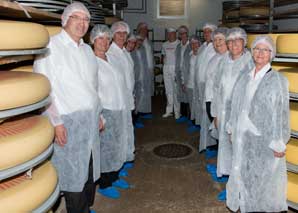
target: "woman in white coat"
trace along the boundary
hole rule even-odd
[[[285,152],[287,143],[290,137],[289,112],[289,99],[288,82],[286,78],[271,68],[271,62],[275,55],[275,44],[269,36],[258,36],[252,44],[252,51],[254,63],[254,68],[246,69],[244,74],[240,76],[235,85],[232,98],[231,115],[226,127],[230,135],[233,148],[233,159],[232,168],[229,180],[227,184],[227,205],[232,211],[251,212],[276,212],[287,211],[287,178]]]

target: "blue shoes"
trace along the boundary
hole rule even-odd
[[[136,122],[134,126],[136,129],[144,128],[144,124],[140,122]]]
[[[190,134],[195,132],[198,131],[199,132],[200,130],[200,126],[198,125],[193,125],[191,127],[190,125],[187,129],[187,132]]]
[[[212,173],[210,173],[212,177],[213,181],[220,183],[226,183],[227,182],[229,177],[227,176],[217,177],[216,170],[215,173],[210,172]]]
[[[100,187],[97,192],[104,196],[109,198],[116,199],[120,198],[120,193],[115,187],[111,186],[112,187],[108,187],[104,189],[100,189]]]
[[[176,123],[183,123],[189,120],[188,119],[188,118],[184,116],[179,117],[181,118],[176,119]]]
[[[126,162],[125,164],[124,162],[123,169],[132,169],[134,167],[134,163],[130,162]]]
[[[118,179],[117,181],[113,182],[112,186],[122,189],[126,189],[130,188],[129,182],[128,184],[124,179]]]
[[[94,210],[90,210],[89,213],[96,213],[96,211]]]
[[[146,114],[142,114],[141,113],[140,118],[145,119],[152,119],[153,117],[154,116],[150,113]]]
[[[124,168],[120,170],[119,173],[119,177],[128,177],[128,173]]]
[[[217,167],[215,164],[207,164],[206,167],[207,172],[210,173],[216,173]]]
[[[211,150],[207,148],[205,153],[206,159],[208,159],[213,158],[217,156],[217,150]]]
[[[217,197],[218,201],[226,201],[226,190],[223,190],[223,191],[219,193]]]

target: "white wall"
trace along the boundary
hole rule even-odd
[[[222,13],[222,0],[189,0],[189,15],[188,19],[157,19],[157,0],[147,0],[147,14],[129,13],[124,13],[124,20],[130,25],[132,29],[135,29],[138,23],[142,21],[148,23],[149,27],[154,29],[155,33],[155,39],[159,40],[164,39],[164,32],[166,27],[174,27],[176,28],[183,24],[189,26],[193,34],[196,28],[201,28],[206,21],[211,22],[217,24],[219,19],[221,19]],[[142,0],[128,0],[129,4],[129,8],[131,7],[135,8],[139,5]]]

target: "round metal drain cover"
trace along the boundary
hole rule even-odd
[[[181,144],[176,144],[172,143],[170,144],[166,144],[160,145],[154,148],[153,151],[154,154],[160,157],[169,158],[182,158],[187,156],[191,154],[192,153],[192,149],[189,147],[185,145]]]

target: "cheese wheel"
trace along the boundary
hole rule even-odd
[[[282,62],[272,62],[272,64],[271,65],[274,70],[279,71],[285,69],[291,69],[295,68],[298,69],[298,63]]]
[[[10,71],[14,71],[29,72],[33,72],[33,66],[31,65],[25,65],[27,66],[22,66],[11,69]]]
[[[293,173],[291,172],[287,172],[288,176],[288,180],[287,195],[287,199],[292,202],[297,203],[298,203],[298,174]]]
[[[46,162],[46,163],[40,166],[33,170],[32,175],[32,180],[22,176],[12,179],[6,180],[0,183],[0,212],[31,212],[35,209],[42,205],[51,195],[54,191],[57,185],[57,179],[58,181],[56,170],[50,162]]]
[[[298,67],[296,68],[280,69],[279,71],[288,79],[289,83],[289,91],[293,93],[298,93]]]
[[[49,36],[53,36],[61,32],[62,27],[58,26],[45,26],[45,27],[47,30],[49,34]]]
[[[267,7],[240,7],[240,16],[253,16],[257,15],[262,16],[268,16],[269,14],[269,8]]]
[[[14,21],[0,20],[0,27],[1,31],[0,36],[0,50],[14,50],[35,49],[44,48],[48,44],[49,36],[48,32],[44,26],[36,23],[24,22]]]
[[[282,35],[278,36],[277,41],[277,53],[286,54],[298,54],[298,44],[297,46],[298,40],[298,34],[285,34],[287,35]]]
[[[286,34],[248,34],[247,37],[247,47],[250,48],[251,48],[252,43],[256,38],[258,36],[262,36],[266,35],[271,37],[274,43],[276,44],[277,39],[279,35],[288,35]]]
[[[52,142],[54,135],[54,129],[47,117],[43,116],[32,116],[30,117],[25,117],[15,118],[7,120],[0,125],[0,170],[10,168],[26,162],[38,156],[48,148]]]
[[[292,130],[297,131],[298,131],[298,102],[290,102],[290,125]]]
[[[36,73],[20,72],[14,72],[4,71],[0,73],[0,95],[1,99],[0,106],[0,110],[4,110],[19,107],[28,105],[36,103],[42,100],[48,96],[50,92],[50,84],[48,80],[44,75]]]
[[[294,138],[291,138],[288,144],[287,143],[286,158],[287,162],[292,163],[290,164],[298,165],[298,139]]]

